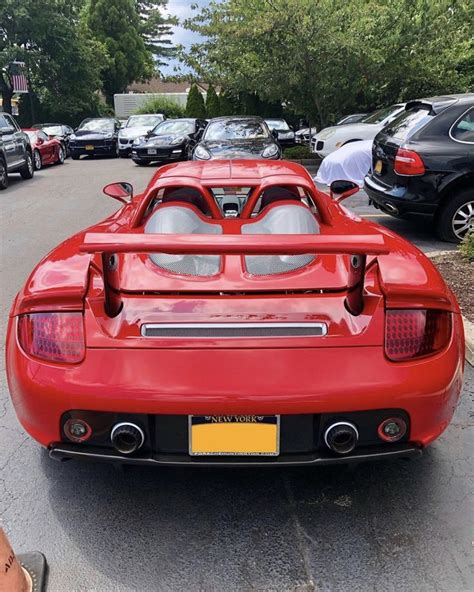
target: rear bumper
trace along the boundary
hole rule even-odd
[[[438,206],[439,198],[431,195],[430,191],[427,191],[427,184],[419,179],[411,179],[406,186],[402,185],[396,185],[392,187],[388,187],[380,183],[370,175],[365,177],[364,188],[370,199],[382,210],[390,214],[396,213],[393,208],[395,208],[399,214],[412,213],[417,213],[431,215],[435,213]]]
[[[401,458],[413,458],[422,456],[422,449],[416,446],[405,444],[397,446],[390,450],[361,450],[346,456],[314,455],[282,455],[278,457],[262,460],[257,457],[248,457],[230,460],[229,457],[222,457],[211,460],[207,457],[194,457],[175,455],[155,455],[144,458],[138,458],[128,457],[106,451],[87,451],[74,444],[56,443],[49,447],[49,457],[60,461],[74,459],[146,466],[175,466],[198,467],[275,467],[302,466],[306,467],[339,464],[359,463],[377,460],[387,460]]]

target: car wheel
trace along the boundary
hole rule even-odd
[[[23,179],[30,179],[33,177],[34,173],[34,165],[32,156],[30,152],[26,152],[26,162],[25,164],[19,171]]]
[[[139,166],[146,166],[150,163],[148,161],[141,159],[133,159],[133,162]]]
[[[63,146],[61,145],[60,144],[58,151],[58,156],[56,161],[55,164],[63,164],[65,159],[65,155]]]
[[[80,155],[72,151],[71,152],[71,156],[72,160],[78,160],[80,157]]]
[[[8,186],[8,178],[7,169],[5,163],[3,159],[0,159],[0,190],[5,190]]]
[[[41,170],[42,166],[42,160],[40,152],[38,150],[34,150],[33,158],[35,171],[36,170]]]
[[[450,242],[460,242],[470,230],[474,228],[474,189],[466,189],[461,191],[457,194],[444,205],[437,215],[436,224],[437,235],[443,240]]]

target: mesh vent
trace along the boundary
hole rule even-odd
[[[152,254],[150,258],[157,266],[165,270],[176,274],[200,277],[207,277],[216,275],[220,269],[220,256],[208,256],[190,255],[178,256],[162,254]]]
[[[314,261],[315,257],[312,255],[306,255],[287,256],[249,256],[245,257],[245,264],[248,272],[254,275],[270,275],[283,273],[293,271],[303,267]]]
[[[142,325],[141,332],[144,337],[193,338],[237,338],[260,337],[296,337],[300,336],[319,337],[326,335],[328,327],[323,323],[278,323],[244,324],[231,323],[225,324],[208,323],[192,324],[168,324],[148,324]]]

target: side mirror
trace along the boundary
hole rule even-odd
[[[351,181],[345,180],[336,180],[331,183],[330,188],[330,193],[332,198],[339,202],[340,202],[358,192],[360,188],[357,184]]]
[[[128,204],[129,200],[133,195],[133,187],[130,183],[126,182],[117,182],[106,185],[103,189],[103,193],[119,201],[124,204]]]
[[[278,139],[278,134],[277,130],[273,129],[271,131],[272,136],[276,139]]]
[[[42,138],[37,138],[36,142],[38,145],[42,145],[44,143],[44,139]]]
[[[151,129],[152,130],[148,130],[145,135],[147,136],[145,137],[149,137],[153,135],[153,130]]]

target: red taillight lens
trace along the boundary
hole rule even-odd
[[[446,346],[451,336],[452,321],[450,312],[435,310],[387,310],[386,315],[385,342],[385,353],[390,360],[397,361],[407,360],[436,353]]]
[[[77,363],[83,360],[85,353],[85,344],[83,318],[82,313],[54,313],[35,313],[24,315],[19,318],[18,333],[20,343],[25,352],[32,356],[49,361],[68,363]]]
[[[396,155],[394,163],[394,170],[397,174],[404,175],[423,175],[425,172],[425,166],[422,159],[415,151],[399,148]]]

